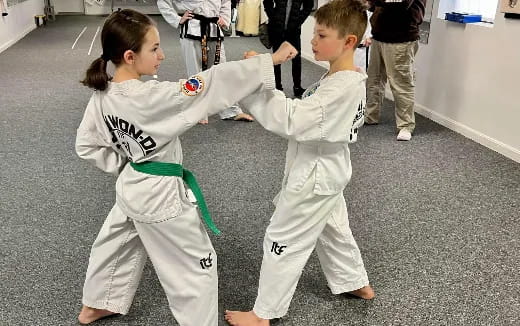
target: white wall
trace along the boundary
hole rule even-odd
[[[147,0],[145,4],[143,1],[127,0],[114,0],[113,2],[114,10],[117,10],[117,8],[130,8],[135,9],[147,14],[159,14],[156,3],[156,0]],[[85,13],[88,15],[102,15],[111,13],[112,0],[105,0],[103,6],[96,4],[89,4],[86,0],[85,5]]]
[[[431,22],[431,30],[428,45],[421,44],[416,60],[417,81],[416,86],[416,112],[433,120],[461,134],[520,163],[520,44],[519,40],[520,30],[520,20],[505,19],[501,13],[497,13],[493,28],[449,22],[437,18],[438,2],[436,2]],[[314,21],[310,16],[302,27],[302,56],[313,61],[310,43]]]
[[[494,26],[490,28],[469,24],[465,25],[432,18],[429,44],[421,46],[416,61],[417,77],[416,99],[418,112],[520,163],[520,45],[518,41],[520,33],[520,20],[504,19],[503,14],[497,13]]]
[[[65,13],[79,13],[83,14],[84,12],[84,0],[54,0],[50,1],[52,2],[56,14]]]
[[[40,0],[28,0],[8,8],[8,16],[0,17],[0,53],[2,52],[22,38],[36,27],[34,20],[34,15],[43,13],[44,2]]]

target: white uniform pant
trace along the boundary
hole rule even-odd
[[[202,57],[200,40],[195,40],[187,38],[180,38],[181,50],[182,50],[188,76],[192,76],[202,71],[201,58]],[[220,119],[227,119],[235,117],[237,115],[242,113],[241,108],[235,104],[229,108],[225,108],[223,111],[219,112]],[[208,67],[213,66],[215,55],[216,41],[208,41]],[[222,42],[221,45],[220,62],[222,63],[226,62],[226,57],[225,53],[224,42]],[[228,77],[233,78],[233,75]]]
[[[179,216],[156,223],[140,223],[126,216],[116,204],[109,214],[92,248],[83,293],[83,303],[87,306],[123,314],[128,312],[140,280],[145,262],[149,255],[168,300],[170,308],[180,326],[218,326],[218,296],[217,257],[210,240],[202,224],[195,206],[183,202],[183,211]]]
[[[266,319],[280,318],[286,314],[302,271],[312,251],[316,247],[320,263],[332,293],[337,294],[351,291],[364,287],[369,283],[360,252],[350,230],[345,200],[342,192],[334,195],[325,196],[313,194],[314,177],[310,177],[300,191],[286,189],[282,190],[274,213],[264,239],[264,255],[260,274],[258,294],[253,310],[260,317]]]

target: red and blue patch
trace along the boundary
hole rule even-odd
[[[194,76],[182,83],[182,89],[183,93],[189,96],[193,96],[201,92],[204,88],[204,80],[199,76]]]

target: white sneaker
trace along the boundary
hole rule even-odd
[[[411,140],[412,136],[410,132],[411,131],[409,131],[405,129],[401,129],[398,134],[397,139],[399,141],[407,141]]]

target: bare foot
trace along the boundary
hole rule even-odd
[[[366,300],[370,300],[374,298],[375,297],[375,293],[371,286],[369,285],[366,286],[361,288],[360,289],[349,292],[348,293],[355,296]]]
[[[78,319],[81,324],[89,324],[95,321],[108,316],[116,314],[116,313],[106,310],[92,308],[87,306],[83,305],[82,309],[78,317]]]
[[[237,115],[232,119],[235,121],[243,121],[250,122],[254,121],[254,118],[250,115],[245,113],[241,113]]]
[[[231,311],[225,310],[225,319],[230,325],[235,326],[270,326],[270,323],[268,319],[264,319],[260,318],[252,311],[245,312],[239,311]]]
[[[203,119],[198,122],[198,123],[202,125],[207,125],[209,123],[208,119]]]

